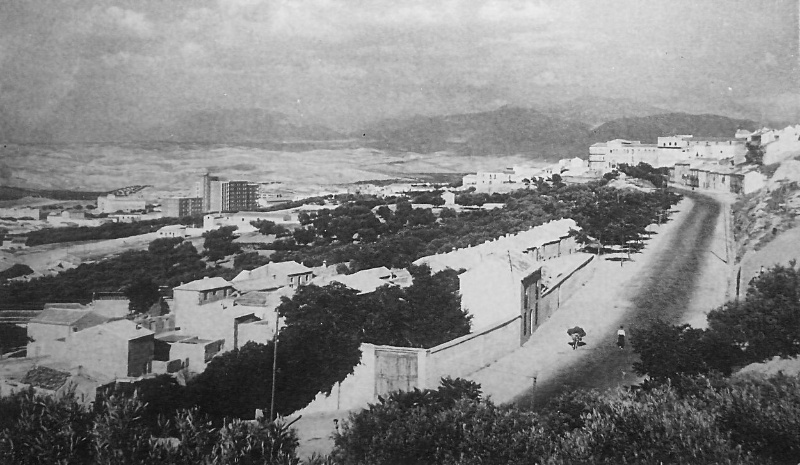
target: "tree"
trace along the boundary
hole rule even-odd
[[[342,381],[350,374],[361,359],[362,330],[364,319],[364,311],[357,297],[357,292],[339,283],[333,283],[323,287],[312,285],[301,286],[291,299],[283,298],[278,310],[285,324],[278,337],[278,353],[277,402],[281,413],[290,413],[309,404],[319,392],[330,393],[335,384]]]
[[[404,463],[425,464],[429,463],[470,464],[486,463],[497,464],[522,464],[538,462],[544,455],[546,443],[544,434],[536,428],[536,414],[512,408],[497,407],[490,402],[481,400],[480,386],[466,380],[445,378],[437,390],[415,390],[407,392],[398,391],[380,398],[378,402],[357,413],[353,413],[334,437],[335,447],[333,455],[339,464],[393,464]]]
[[[759,143],[752,143],[748,142],[746,146],[747,148],[747,152],[745,155],[745,159],[747,163],[758,164],[763,164],[764,152]]]
[[[146,406],[138,396],[115,394],[98,398],[92,411],[83,407],[70,395],[59,397],[37,395],[30,389],[0,400],[0,463],[26,464],[85,463],[114,465],[119,464],[250,464],[295,465],[299,462],[295,452],[299,444],[295,431],[283,420],[272,421],[263,418],[252,422],[237,420],[225,421],[215,429],[207,418],[195,409],[179,411],[168,419],[163,417],[155,426],[144,420]]]
[[[422,347],[431,347],[452,340],[469,333],[471,316],[465,311],[461,309],[461,297],[459,291],[459,280],[457,272],[449,269],[433,274],[427,265],[411,266],[409,270],[413,279],[413,283],[405,292],[407,301],[411,307],[411,320],[415,325],[414,334],[415,346]]]
[[[87,411],[73,397],[56,398],[38,395],[31,389],[17,393],[5,398],[0,398],[0,424],[3,428],[0,432],[0,463],[14,464],[83,463],[91,463],[91,443],[89,437],[92,426],[91,421],[91,413]]]
[[[367,310],[364,326],[364,341],[381,345],[430,348],[469,333],[471,317],[461,307],[458,276],[455,271],[447,270],[433,274],[427,265],[410,267],[413,279],[412,285],[405,289],[385,286],[363,297],[363,304]]]
[[[205,238],[204,245],[204,253],[209,260],[216,261],[221,259],[227,256],[232,255],[241,251],[240,246],[232,241],[235,239],[233,232],[238,228],[235,226],[225,226],[218,229],[206,232],[201,236]]]
[[[742,445],[744,449],[764,458],[773,460],[777,463],[795,464],[800,454],[800,430],[797,426],[797,420],[800,416],[800,378],[787,376],[780,374],[767,378],[751,376],[730,380],[726,386],[705,395],[704,399],[714,412],[717,419],[716,423],[724,430],[730,432],[732,441]]]
[[[640,361],[633,363],[634,370],[641,375],[647,375],[653,380],[660,383],[676,378],[680,375],[694,375],[708,372],[711,368],[707,362],[708,353],[704,338],[704,330],[693,328],[687,324],[676,326],[658,320],[646,328],[639,329],[631,335],[631,344],[634,350],[640,357]]]
[[[727,339],[742,350],[745,362],[757,362],[776,356],[787,357],[800,354],[800,270],[796,266],[796,262],[792,261],[788,266],[777,265],[753,280],[743,301],[728,302],[720,308],[712,311],[708,315],[709,329],[720,337]]]
[[[249,342],[242,347],[222,354],[212,359],[202,373],[191,379],[187,386],[190,398],[200,407],[203,412],[217,419],[226,417],[253,418],[257,409],[269,408],[272,379],[272,363],[274,350],[273,343],[263,344]]]
[[[130,285],[125,289],[124,294],[129,300],[129,310],[134,313],[147,313],[154,304],[160,302],[161,298],[159,286],[148,277],[139,277]]]
[[[605,395],[600,404],[583,417],[583,425],[562,435],[558,440],[557,449],[547,462],[554,464],[593,463],[720,463],[753,464],[762,462],[739,448],[717,424],[713,413],[690,399],[682,399],[668,385],[646,392],[618,391]]]
[[[295,229],[292,235],[296,243],[301,244],[309,244],[313,242],[316,238],[316,230],[312,227],[307,227],[305,228],[299,228]]]
[[[276,224],[275,222],[267,220],[254,220],[256,221],[251,221],[251,225],[257,228],[262,235],[275,235],[278,237],[288,234],[288,230],[284,227]]]

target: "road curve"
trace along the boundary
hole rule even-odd
[[[690,212],[682,218],[675,232],[655,250],[650,251],[653,255],[649,266],[638,277],[626,285],[630,304],[622,316],[629,336],[634,335],[637,328],[645,327],[652,321],[659,318],[669,323],[680,323],[685,316],[704,272],[714,272],[704,265],[708,259],[722,209],[718,202],[708,197],[689,194],[693,201]],[[536,386],[534,403],[533,388],[514,400],[519,405],[539,409],[559,394],[571,389],[603,389],[617,386],[631,380],[632,364],[637,358],[630,348],[619,350],[614,343],[614,333],[602,335],[601,341],[596,341],[594,347],[573,363],[566,366],[559,373]]]

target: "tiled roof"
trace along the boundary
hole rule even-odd
[[[28,371],[21,382],[32,386],[50,390],[55,390],[63,386],[70,376],[68,372],[63,372],[42,366],[39,366]]]
[[[199,291],[220,289],[232,286],[231,283],[220,277],[214,277],[212,278],[206,278],[190,282],[174,288],[177,290],[184,290]]]
[[[87,309],[83,308],[79,309],[71,308],[44,308],[37,316],[30,320],[31,323],[36,323],[56,325],[63,325],[68,326],[76,323],[91,312]]]

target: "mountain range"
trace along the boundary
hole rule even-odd
[[[17,142],[98,142],[149,142],[154,141],[229,144],[283,144],[281,149],[294,150],[305,150],[308,142],[337,149],[345,139],[348,147],[367,147],[390,151],[423,153],[446,152],[475,156],[523,154],[532,158],[551,159],[585,155],[591,143],[621,138],[653,143],[659,135],[688,134],[707,136],[732,136],[738,128],[753,129],[759,125],[753,121],[722,116],[674,113],[630,100],[582,97],[565,103],[545,105],[538,109],[505,106],[491,111],[450,115],[422,116],[378,121],[359,130],[346,133],[281,113],[262,109],[227,109],[192,111],[180,115],[167,125],[115,128],[87,139],[76,138],[63,140],[65,133],[72,134],[76,131],[64,131],[51,121],[46,130],[24,127],[0,111],[0,141]]]

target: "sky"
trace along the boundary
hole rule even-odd
[[[78,134],[90,139],[103,131],[159,126],[194,110],[258,108],[283,112],[297,119],[347,130],[384,118],[483,111],[506,105],[534,107],[586,95],[632,99],[668,109],[800,121],[800,71],[798,67],[798,1],[778,0],[283,0],[17,0],[0,2],[0,125],[33,136],[45,132],[57,138]]]

